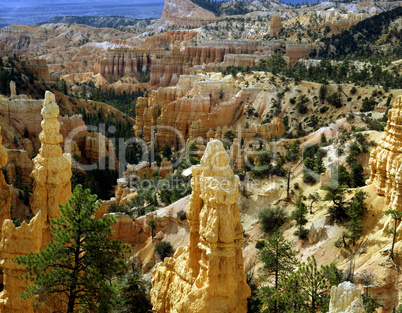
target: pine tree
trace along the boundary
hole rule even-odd
[[[116,221],[113,216],[104,217],[95,221],[92,216],[100,206],[100,201],[96,201],[96,196],[90,194],[89,189],[83,190],[81,185],[77,185],[74,190],[73,195],[64,206],[60,206],[61,217],[51,220],[51,232],[53,236],[48,246],[42,251],[36,254],[31,253],[26,256],[20,256],[13,260],[27,269],[28,273],[25,277],[32,282],[20,296],[26,299],[38,294],[37,299],[42,302],[51,303],[55,301],[62,301],[63,311],[68,313],[83,310],[93,311],[106,306],[114,298],[116,291],[110,281],[112,277],[123,273],[126,268],[124,259],[129,251],[129,246],[118,240],[113,240],[109,238],[113,231],[111,227]]]
[[[66,81],[62,78],[61,77],[60,84],[60,92],[66,95],[67,95],[67,86]]]
[[[152,244],[153,242],[154,236],[154,232],[157,226],[157,223],[155,219],[153,219],[149,221],[148,224],[148,225],[151,229],[151,234]]]
[[[292,219],[294,219],[299,227],[299,228],[294,234],[296,235],[301,239],[305,238],[307,234],[307,230],[303,227],[308,221],[306,218],[307,212],[307,207],[302,200],[300,195],[300,197],[297,203],[297,208],[292,214]]]
[[[363,232],[363,226],[361,222],[364,212],[367,208],[364,202],[367,197],[368,197],[368,193],[361,190],[358,190],[353,197],[347,213],[351,220],[347,224],[348,228],[347,233],[347,237],[351,239],[351,242],[354,247],[356,240],[358,240]]]
[[[388,260],[392,261],[393,263],[394,253],[394,248],[396,240],[396,237],[400,235],[402,233],[401,232],[397,230],[397,225],[401,222],[402,218],[402,213],[401,211],[389,209],[385,213],[385,215],[390,215],[394,221],[394,225],[393,229],[390,229],[386,230],[386,233],[393,236],[392,244]]]
[[[356,187],[360,187],[365,185],[365,181],[363,173],[363,168],[361,164],[358,162],[356,161],[352,164],[351,169],[350,177],[351,183],[351,187],[355,188]]]
[[[294,250],[292,248],[292,243],[283,238],[283,233],[275,233],[267,239],[266,247],[260,252],[259,257],[264,266],[264,276],[274,276],[274,288],[266,287],[261,292],[262,303],[266,306],[272,307],[274,312],[278,312],[278,307],[281,303],[280,299],[282,294],[279,292],[280,286],[280,277],[285,277],[294,269],[297,263]],[[265,296],[263,295],[265,290]]]
[[[311,313],[322,312],[327,312],[328,310],[329,299],[325,296],[331,286],[330,282],[326,276],[327,267],[323,266],[319,269],[314,255],[307,258],[307,263],[300,263],[298,270],[294,274],[289,277],[289,282],[296,282],[299,288],[298,292],[301,309],[298,312],[307,312]]]
[[[167,144],[169,143],[165,143],[162,153],[163,156],[169,160],[170,160],[170,159],[172,155],[171,147]]]
[[[313,203],[318,201],[321,200],[320,195],[319,196],[318,192],[313,192],[315,193],[309,194],[308,198],[311,202],[310,203],[310,210],[309,208],[310,214],[313,214],[312,209]]]
[[[339,185],[335,182],[331,182],[327,185],[322,187],[321,189],[327,191],[327,194],[325,196],[323,200],[326,201],[332,201],[333,205],[329,208],[329,213],[335,220],[339,221],[343,221],[347,216],[346,208],[344,203],[345,191],[345,187],[341,185]]]
[[[117,302],[119,302],[118,308],[118,312],[125,313],[133,312],[140,313],[152,313],[152,306],[149,300],[146,295],[146,282],[142,279],[140,270],[136,267],[133,267],[131,271],[124,276],[121,284],[121,288]]]

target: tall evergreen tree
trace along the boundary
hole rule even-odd
[[[259,258],[264,266],[265,276],[274,276],[274,288],[267,287],[262,289],[261,294],[264,305],[272,308],[273,312],[278,312],[278,307],[282,304],[280,291],[279,293],[280,285],[280,277],[286,277],[295,267],[297,263],[294,250],[292,248],[292,243],[283,238],[283,233],[275,233],[267,239],[266,246],[259,254]]]
[[[363,226],[361,222],[363,217],[364,212],[367,208],[364,202],[368,195],[369,194],[361,190],[358,190],[353,197],[347,213],[350,218],[347,224],[348,228],[347,233],[347,237],[350,238],[352,246],[353,244],[354,246],[356,242],[360,237],[363,232]]]
[[[296,222],[299,227],[299,228],[294,234],[298,236],[301,239],[305,238],[307,234],[307,230],[303,227],[308,221],[306,218],[307,212],[307,207],[302,200],[300,196],[297,202],[297,209],[292,213],[292,217]]]
[[[295,290],[298,294],[301,308],[300,308],[299,312],[313,313],[320,312],[328,312],[329,299],[325,296],[327,293],[331,285],[329,279],[326,277],[327,267],[323,266],[318,268],[316,260],[314,256],[307,258],[307,263],[300,263],[298,270],[291,275],[288,280],[290,282],[296,283],[300,290]]]
[[[68,313],[73,312],[95,311],[102,307],[107,307],[107,304],[113,300],[116,291],[110,281],[112,277],[123,273],[126,268],[125,259],[130,247],[118,240],[109,239],[112,232],[111,225],[117,222],[113,216],[104,217],[96,221],[92,217],[100,205],[100,201],[96,201],[96,196],[90,194],[89,189],[83,190],[81,185],[77,185],[72,196],[64,206],[60,206],[61,216],[51,221],[51,232],[54,236],[47,247],[42,251],[36,254],[31,253],[26,256],[20,256],[13,260],[28,270],[26,277],[32,282],[21,295],[25,299],[29,298],[35,295],[39,295],[39,301],[49,303],[56,301],[61,301],[63,305],[63,311]]]

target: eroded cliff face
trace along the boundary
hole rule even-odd
[[[215,15],[211,12],[200,7],[191,1],[189,0],[166,0],[164,6],[162,14],[162,18],[167,20],[175,25],[192,26],[199,25],[206,22],[215,20],[216,19]]]
[[[41,113],[43,117],[42,126],[42,131],[39,136],[42,144],[39,153],[33,160],[34,166],[32,176],[34,180],[33,187],[33,193],[30,200],[31,210],[35,215],[41,210],[45,222],[43,230],[42,249],[46,246],[50,238],[50,219],[60,217],[59,204],[65,204],[71,196],[71,156],[63,153],[60,143],[63,141],[63,137],[59,132],[60,128],[60,124],[57,118],[59,114],[59,108],[55,100],[55,96],[47,90]]]
[[[173,31],[161,35],[149,37],[145,42],[141,44],[141,48],[134,49],[122,48],[109,49],[104,56],[97,61],[94,68],[94,74],[99,73],[108,78],[113,77],[117,79],[124,77],[132,77],[138,80],[142,77],[149,74],[149,85],[154,86],[167,86],[176,84],[178,82],[180,75],[186,75],[190,73],[201,66],[208,70],[220,67],[225,68],[229,66],[241,66],[245,67],[258,65],[260,60],[266,58],[281,46],[278,41],[268,42],[256,40],[241,40],[236,42],[228,40],[216,40],[201,42],[201,46],[185,46],[186,42],[196,36],[197,32]],[[164,49],[157,45],[157,42],[161,44]]]
[[[151,300],[156,312],[164,313],[173,312],[195,312],[228,313],[247,312],[247,299],[250,295],[250,289],[246,282],[242,257],[243,240],[242,229],[237,201],[239,195],[238,188],[239,178],[233,174],[229,164],[230,159],[223,147],[222,141],[213,140],[208,143],[205,153],[201,160],[201,164],[193,169],[192,185],[193,189],[187,214],[190,227],[190,242],[188,246],[178,248],[173,258],[165,258],[164,262],[157,265],[152,273],[152,281]]]
[[[402,96],[400,96],[394,101],[392,109],[389,110],[388,115],[388,120],[384,135],[378,144],[378,146],[371,151],[369,165],[371,170],[371,174],[367,184],[374,184],[378,195],[385,196],[385,203],[390,205],[393,209],[402,210],[401,194],[402,188],[402,183],[400,174],[402,162],[402,132],[400,128],[402,124]]]
[[[392,109],[389,110],[388,116],[388,120],[384,135],[378,144],[378,146],[371,151],[370,156],[369,164],[371,171],[370,179],[366,182],[368,185],[373,184],[378,195],[385,197],[385,203],[389,209],[402,211],[402,133],[401,129],[402,121],[402,96],[400,96],[394,101]],[[394,227],[394,222],[391,216],[390,216],[384,227],[384,231]],[[398,231],[402,230],[402,226],[399,222]],[[401,234],[397,237],[401,240]]]
[[[7,219],[3,224],[2,231],[2,238],[0,243],[0,247],[2,258],[0,264],[3,268],[4,274],[4,289],[0,294],[0,311],[10,313],[34,313],[33,299],[27,300],[18,299],[20,293],[24,291],[27,285],[28,281],[19,277],[28,273],[25,268],[13,262],[12,259],[21,255],[27,255],[31,252],[36,253],[40,251],[42,243],[42,229],[44,225],[44,218],[40,210],[37,215],[28,224],[24,221],[20,227],[15,227],[11,219]]]
[[[281,19],[281,17],[277,15],[275,15],[271,17],[270,24],[270,35],[273,36],[277,36],[280,31],[281,31],[283,27]]]
[[[145,73],[150,70],[151,65],[156,63],[157,58],[161,58],[166,55],[165,50],[158,48],[153,50],[137,49],[118,48],[108,50],[105,57],[101,58],[95,66],[94,72],[95,74],[99,73],[106,77],[113,76],[118,78],[129,75],[136,76],[138,79],[140,73]]]
[[[28,99],[26,95],[18,95],[10,98],[0,97],[0,114],[6,117],[10,125],[15,132],[6,132],[9,142],[12,141],[14,135],[20,134],[20,142],[16,149],[8,149],[8,158],[7,169],[11,180],[17,175],[22,176],[24,184],[29,183],[29,177],[33,167],[31,159],[38,153],[41,146],[40,135],[42,118],[41,113],[43,100],[38,100]],[[83,163],[95,163],[99,161],[101,157],[107,156],[112,160],[116,161],[113,145],[110,140],[100,133],[88,131],[81,115],[65,116],[58,115],[57,119],[60,124],[59,132],[62,136],[62,147],[65,152],[69,153],[73,156],[78,155],[83,158]],[[28,138],[23,138],[22,134],[28,134]]]
[[[158,126],[156,137],[160,147],[167,143],[173,147],[176,147],[189,139],[194,139],[198,137],[221,139],[229,129],[235,132],[241,139],[252,139],[257,132],[263,139],[281,138],[286,129],[280,119],[274,119],[271,123],[263,124],[256,123],[246,127],[243,120],[247,102],[251,103],[258,97],[263,104],[260,109],[262,114],[267,108],[265,100],[269,92],[259,88],[247,87],[232,78],[224,78],[219,74],[212,77],[200,74],[198,75],[182,75],[178,83],[175,87],[160,88],[151,92],[149,98],[138,98],[136,109],[136,122],[134,130],[137,137],[143,136],[145,141],[150,141],[154,126]]]
[[[1,227],[6,219],[10,219],[11,196],[11,193],[10,186],[8,186],[5,180],[4,176],[2,172],[0,172],[0,235],[1,233]],[[7,161],[7,152],[3,145],[2,146],[1,125],[0,128],[0,168],[1,168],[6,165]]]

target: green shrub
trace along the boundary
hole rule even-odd
[[[342,105],[341,100],[338,94],[339,93],[332,93],[331,95],[327,97],[327,100],[329,103],[337,108],[340,108]]]
[[[367,97],[364,99],[363,100],[362,107],[360,111],[363,112],[373,111],[375,107],[377,104],[377,102],[372,98],[368,99]]]
[[[294,235],[298,236],[299,239],[304,239],[306,238],[309,231],[308,229],[303,228],[301,229],[297,229],[294,233]]]
[[[319,113],[326,113],[324,112],[328,111],[329,107],[328,106],[325,106],[321,107],[319,111],[321,112]]]
[[[155,250],[156,252],[159,256],[161,260],[164,260],[164,258],[172,255],[173,253],[173,248],[170,242],[164,241],[160,241],[162,242],[157,243],[155,247]]]
[[[313,174],[312,171],[308,170],[303,170],[303,182],[312,185],[314,185],[317,181],[316,175]]]
[[[255,248],[259,250],[263,250],[261,249],[265,248],[266,245],[264,240],[260,240],[255,244]]]
[[[182,210],[178,212],[177,213],[177,217],[182,221],[186,219],[186,211]]]
[[[276,231],[285,223],[286,219],[286,215],[283,209],[279,206],[272,208],[267,208],[261,211],[258,216],[261,227],[262,230],[267,233],[271,233]]]

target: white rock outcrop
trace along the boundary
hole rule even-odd
[[[334,286],[332,287],[330,295],[331,299],[328,313],[365,313],[365,310],[363,304],[362,298],[360,292],[355,285],[350,282],[344,282],[340,284],[339,283],[338,287]]]

